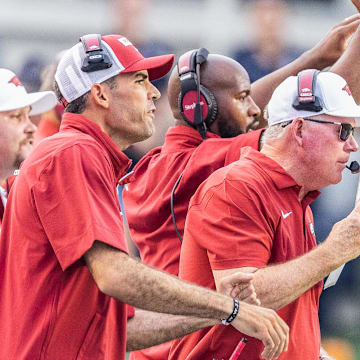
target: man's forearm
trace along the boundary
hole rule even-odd
[[[267,267],[258,269],[255,273],[255,277],[253,281],[257,295],[261,302],[262,306],[268,307],[277,310],[297,299],[301,295],[321,280],[340,265],[329,252],[328,249],[321,244],[310,252],[300,257],[282,264]]]
[[[110,296],[141,309],[158,312],[201,317],[206,318],[219,319],[225,318],[233,311],[233,302],[231,298],[222,294],[188,283],[183,282],[174,276],[171,276],[159,270],[151,268],[129,257],[128,255],[106,245],[100,242],[95,242],[92,250],[88,253],[86,258],[88,265],[96,280],[98,285],[103,292]]]
[[[265,346],[262,357],[266,359],[277,357],[287,348],[289,337],[289,329],[283,320],[272,310],[237,301],[228,296],[182,281],[175,277],[142,264],[131,258],[126,254],[100,241],[95,241],[92,246],[84,255],[86,263],[100,291],[121,301],[142,309],[147,310],[178,315],[191,316],[208,319],[213,319],[213,324],[220,323],[220,319],[228,319],[236,329],[250,336],[257,338],[262,341]],[[212,324],[201,323],[201,327]],[[193,323],[194,329],[196,329],[196,323]],[[230,314],[234,315],[229,318]]]
[[[353,96],[356,102],[360,104],[360,63],[359,59],[360,49],[360,28],[355,33],[346,51],[336,63],[331,67],[330,71],[336,73],[344,78],[347,82],[351,90]]]
[[[343,264],[359,256],[360,252],[360,204],[357,204],[351,213],[344,219],[335,224],[327,239],[315,248],[306,254],[302,256],[282,264],[267,267],[256,270],[253,282],[257,295],[261,302],[262,306],[268,307],[274,309],[278,309],[290,303],[321,280],[331,272]]]
[[[142,349],[156,345],[174,339],[181,337],[202,328],[203,328],[217,324],[214,320],[208,319],[187,317],[160,313],[156,313],[143,310],[136,310],[135,316],[128,320],[127,335],[127,351],[133,351]]]

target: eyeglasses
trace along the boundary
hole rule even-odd
[[[354,131],[355,129],[351,124],[347,123],[333,122],[321,120],[312,119],[308,118],[304,118],[304,120],[320,123],[329,124],[340,125],[339,138],[340,140],[345,141],[352,135],[354,134]]]

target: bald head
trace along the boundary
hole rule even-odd
[[[211,127],[212,131],[223,137],[233,137],[245,131],[248,124],[259,111],[257,107],[253,102],[250,96],[250,82],[249,77],[245,69],[236,61],[226,56],[215,54],[209,54],[206,62],[201,65],[200,75],[201,79],[201,84],[207,88],[215,97],[218,107],[218,114],[214,123]],[[180,81],[177,68],[175,65],[170,77],[168,87],[168,100],[175,119],[179,120],[183,119],[178,105],[178,101],[181,90]],[[220,128],[224,129],[223,134]],[[240,104],[243,100],[244,104]]]
[[[247,72],[239,63],[232,59],[223,55],[209,54],[206,62],[202,64],[200,73],[201,79],[201,84],[213,93],[222,88],[228,88],[234,86],[234,75],[238,74],[246,80],[249,80]],[[170,77],[168,87],[168,95],[169,103],[176,119],[180,116],[174,114],[180,114],[178,107],[178,99],[181,89],[177,66],[175,66]]]

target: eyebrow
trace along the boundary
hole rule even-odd
[[[148,78],[148,75],[143,73],[137,73],[135,74],[135,78],[136,78],[140,77],[144,80]]]
[[[250,94],[250,90],[242,90],[244,91],[241,91],[237,94],[241,96],[241,95],[245,94],[247,96],[251,95]]]

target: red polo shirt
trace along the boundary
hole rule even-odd
[[[242,152],[241,160],[217,171],[201,185],[191,201],[187,217],[184,240],[181,251],[180,270],[180,278],[215,290],[215,285],[212,270],[220,270],[245,267],[255,267],[259,268],[272,264],[285,262],[309,252],[316,244],[313,225],[313,218],[309,204],[319,195],[317,191],[311,192],[299,203],[298,196],[300,188],[293,179],[278,164],[261,153],[245,148]],[[320,333],[318,317],[318,304],[322,286],[321,281],[293,302],[279,310],[279,314],[290,327],[290,340],[288,352],[282,354],[279,359],[283,360],[318,359],[320,347]],[[202,359],[229,359],[242,335],[230,326],[217,325],[211,328],[200,330],[179,340],[174,340],[169,359],[195,360]],[[258,360],[263,349],[261,342],[250,337],[246,346],[239,359]]]
[[[41,142],[23,164],[9,196],[0,242],[0,359],[32,360],[37,359],[60,360],[69,359],[116,360],[125,358],[127,310],[125,305],[100,292],[83,259],[83,255],[97,239],[122,251],[127,251],[116,191],[117,180],[129,169],[130,161],[98,126],[81,115],[65,113],[59,133]]]
[[[170,208],[170,198],[172,190],[179,176],[183,173],[182,178],[175,192],[174,201],[174,209],[177,226],[182,236],[189,202],[199,185],[214,171],[230,163],[239,159],[241,146],[250,146],[258,150],[259,139],[262,130],[252,132],[233,138],[225,139],[209,132],[207,133],[208,137],[204,142],[197,130],[186,126],[177,126],[169,129],[166,135],[164,145],[154,149],[142,158],[134,169],[134,175],[135,181],[128,184],[128,191],[123,191],[125,208],[132,237],[138,248],[143,262],[172,274],[178,275],[181,243],[176,234],[172,220]],[[144,350],[131,353],[130,360],[162,360],[167,358],[169,347],[168,343]]]
[[[181,244],[176,234],[172,220],[170,208],[170,200],[171,192],[177,179],[183,172],[183,176],[174,194],[174,209],[177,226],[182,236],[189,201],[199,185],[212,173],[217,169],[239,159],[241,146],[251,146],[257,150],[261,130],[252,132],[230,139],[221,138],[214,134],[208,132],[208,137],[204,142],[196,129],[185,126],[177,126],[169,129],[166,135],[164,145],[153,149],[138,162],[134,169],[134,181],[128,184],[128,191],[123,192],[125,208],[132,237],[138,248],[143,262],[177,276]]]

